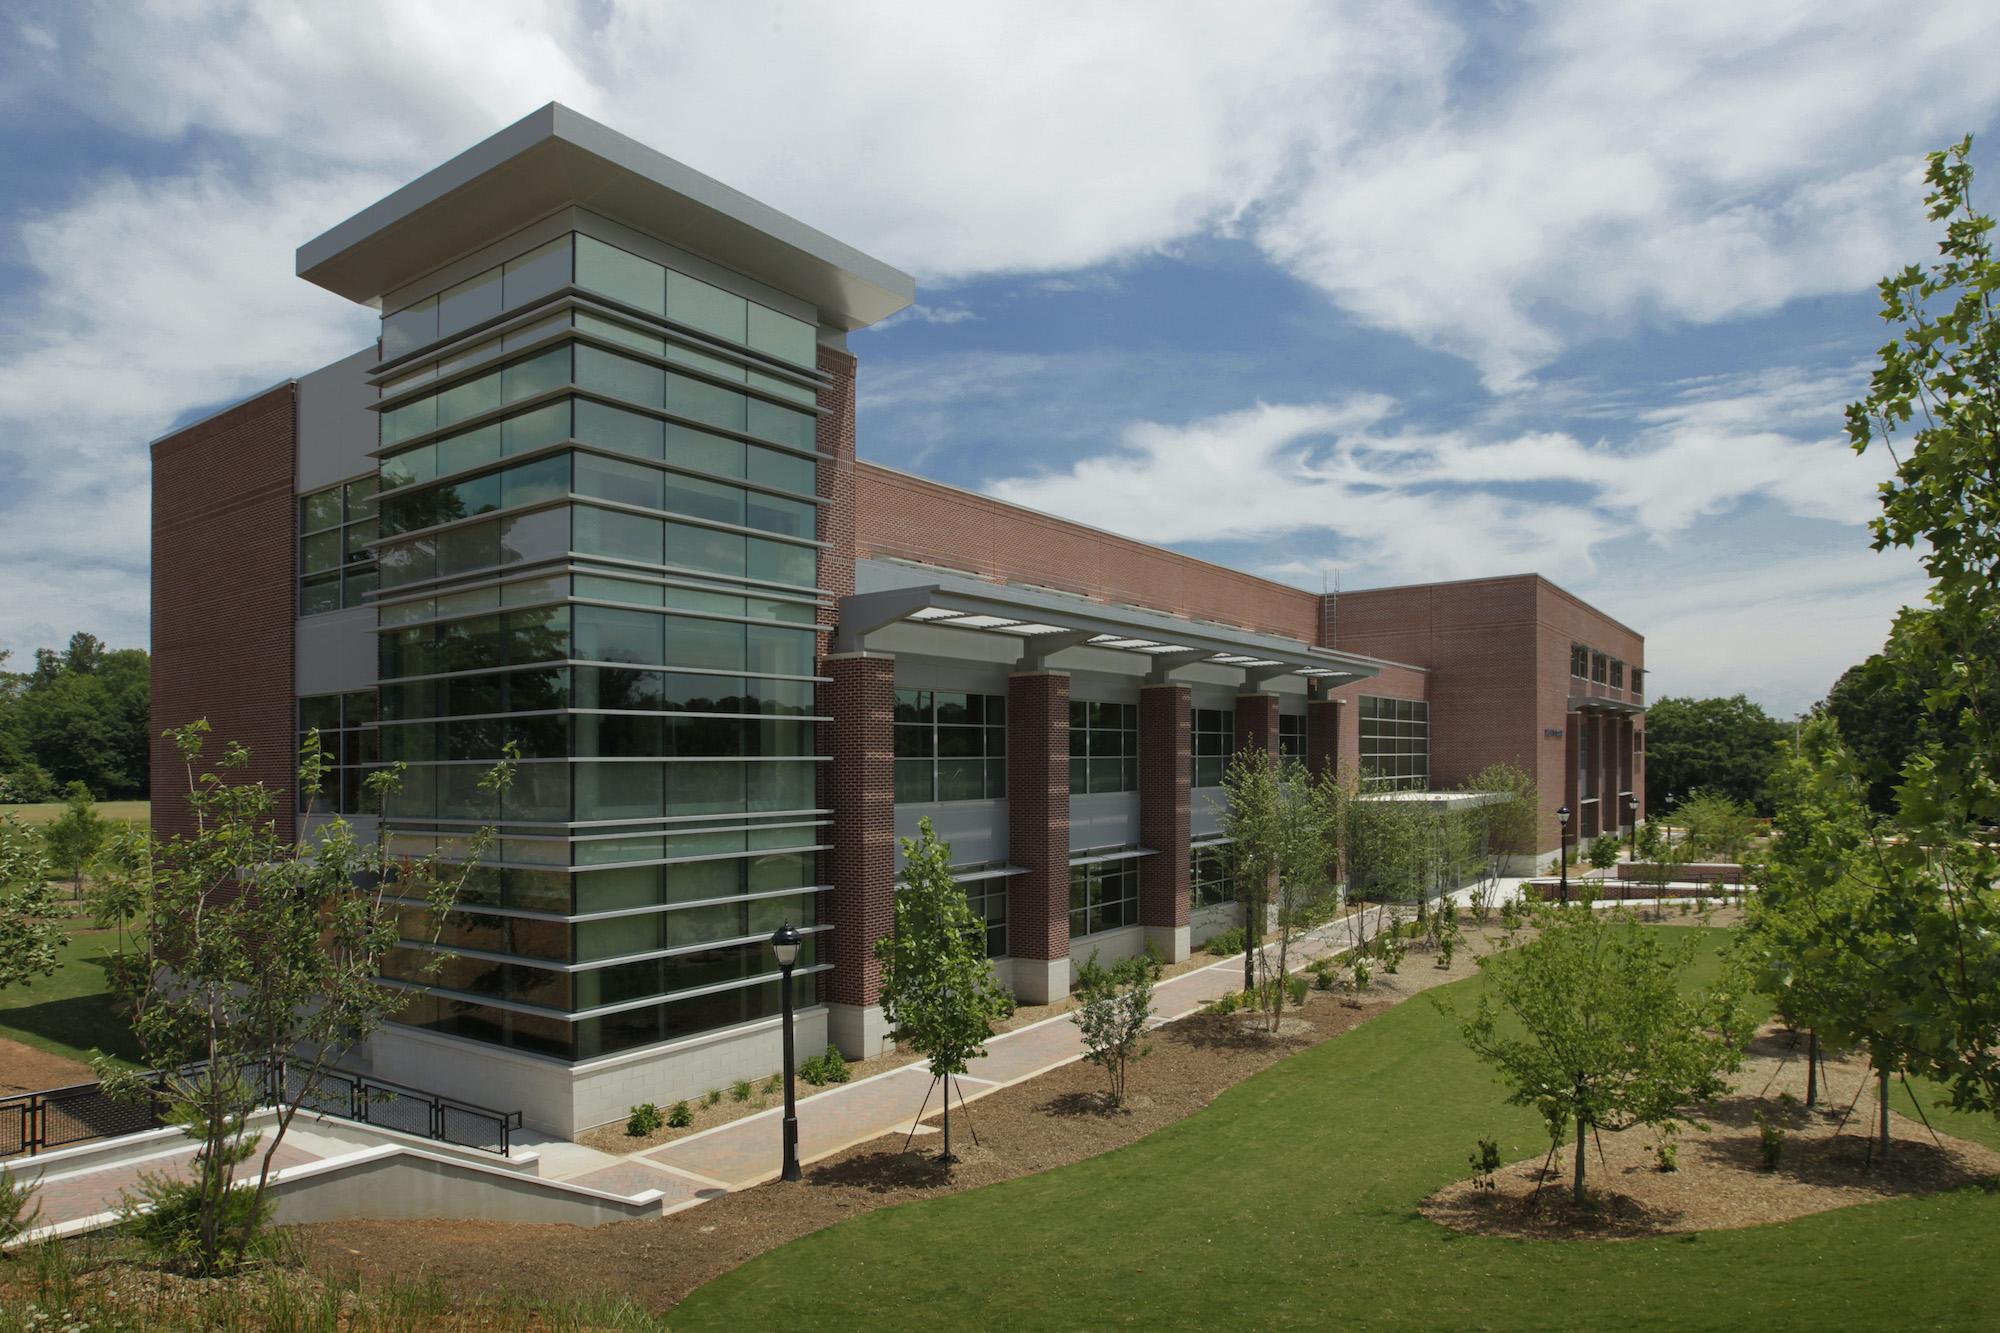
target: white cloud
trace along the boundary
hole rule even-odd
[[[962,304],[944,306],[914,303],[869,328],[866,332],[878,332],[906,322],[917,322],[934,325],[951,325],[978,319],[977,312]]]

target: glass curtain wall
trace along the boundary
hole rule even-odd
[[[383,400],[379,660],[382,758],[410,766],[387,814],[393,848],[451,854],[477,826],[495,824],[502,835],[435,941],[414,903],[387,976],[417,992],[400,1022],[578,1062],[776,1014],[780,980],[766,940],[786,920],[806,933],[794,981],[798,1003],[814,1003],[825,950],[815,862],[825,832],[815,793],[817,516],[812,325],[581,234],[563,238],[384,319],[384,355],[418,358],[431,344],[497,323],[502,332],[395,378]],[[521,759],[504,799],[477,784],[510,741]],[[514,320],[563,296],[555,313]]]

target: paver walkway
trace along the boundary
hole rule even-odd
[[[142,1175],[186,1180],[192,1178],[192,1161],[197,1149],[191,1146],[137,1161],[72,1172],[54,1171],[39,1183],[34,1196],[34,1205],[39,1207],[38,1227],[58,1226],[114,1210],[124,1194],[136,1191]],[[280,1144],[273,1161],[273,1173],[280,1170],[321,1160],[319,1155],[288,1142]],[[9,1166],[23,1182],[37,1179],[33,1158],[11,1159]],[[253,1181],[262,1157],[258,1157],[244,1167]]]
[[[818,1093],[798,1104],[801,1162],[811,1162],[891,1132],[906,1132],[923,1104],[932,1079],[919,1064]],[[780,1169],[782,1108],[772,1108],[679,1140],[641,1155],[641,1159],[678,1173],[687,1173],[734,1191],[776,1177]],[[968,1102],[1083,1057],[1081,1036],[1065,1013],[989,1039],[987,1055],[971,1063],[962,1085]],[[1158,983],[1153,996],[1159,1022],[1171,1021],[1241,988],[1243,964],[1240,953]],[[1316,958],[1351,946],[1359,914],[1349,914],[1294,941],[1286,962],[1296,971]],[[935,1115],[940,1104],[933,1094],[928,1115]],[[578,1183],[590,1183],[589,1176],[576,1176]]]

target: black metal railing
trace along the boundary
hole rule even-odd
[[[251,1066],[245,1073],[260,1082],[262,1104],[299,1102],[303,1110],[387,1128],[419,1137],[505,1156],[510,1152],[511,1133],[523,1124],[520,1111],[503,1112],[336,1068],[322,1068],[310,1089],[300,1086],[311,1076],[282,1061]],[[36,1154],[84,1142],[142,1132],[164,1125],[163,1071],[154,1071],[142,1076],[153,1088],[150,1096],[128,1100],[114,1099],[93,1083],[0,1097],[0,1158]],[[183,1077],[200,1071],[198,1064],[175,1071]]]

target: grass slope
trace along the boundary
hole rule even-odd
[[[1465,1159],[1479,1135],[1497,1136],[1509,1160],[1546,1146],[1532,1114],[1503,1104],[1502,1085],[1461,1047],[1451,1020],[1420,997],[1345,1035],[1244,1081],[1202,1112],[1130,1147],[1057,1171],[919,1205],[873,1212],[768,1253],[695,1292],[671,1317],[676,1329],[807,1326],[1063,1328],[1122,1325],[1532,1329],[1732,1329],[1785,1326],[1989,1328],[2000,1277],[1990,1258],[2000,1240],[2000,1199],[1977,1191],[1844,1209],[1776,1226],[1628,1243],[1530,1243],[1455,1235],[1414,1214],[1418,1200],[1466,1171]],[[1699,973],[1713,976],[1724,931],[1707,932]],[[1463,1008],[1486,982],[1478,977],[1447,992]]]
[[[54,1054],[86,1062],[93,1047],[131,1063],[141,1056],[124,1014],[111,997],[102,963],[115,941],[115,932],[80,929],[72,931],[59,947],[57,973],[0,991],[0,1035]]]

